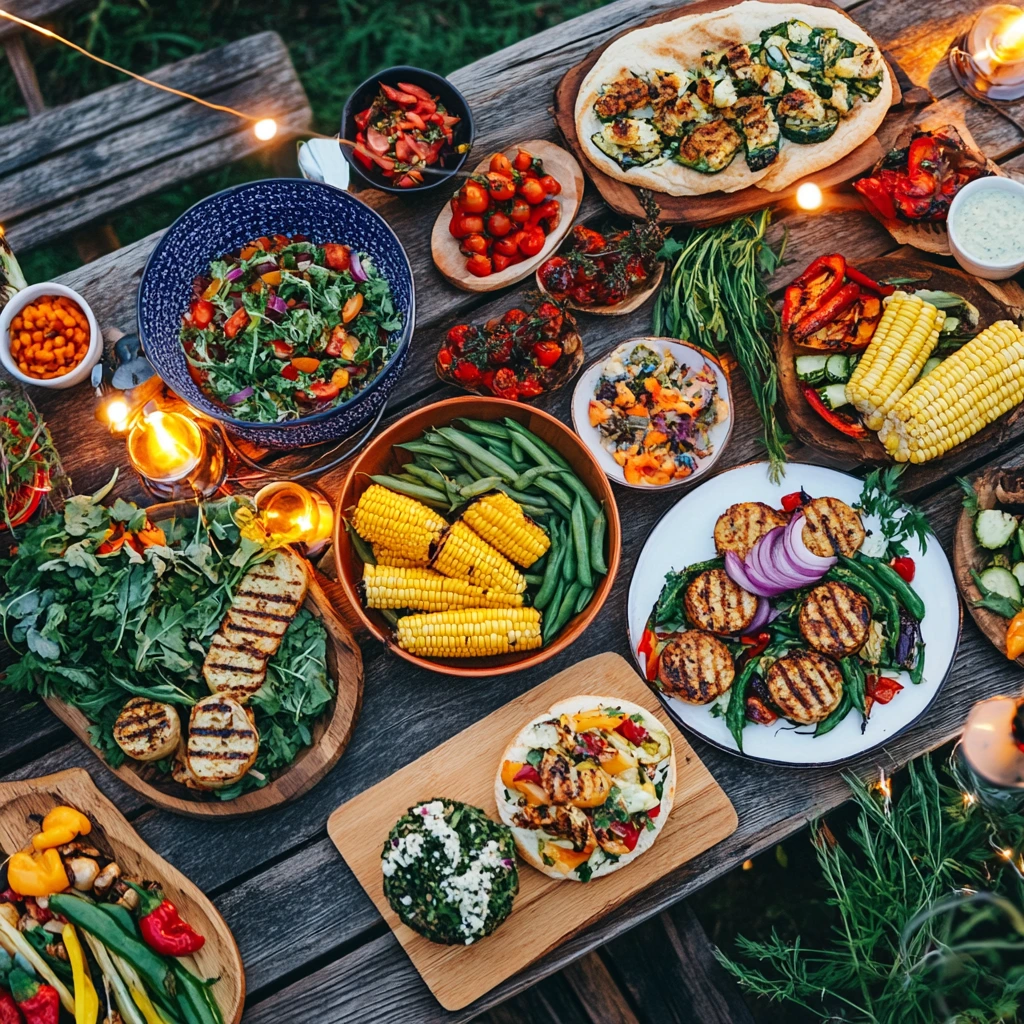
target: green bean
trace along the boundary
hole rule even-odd
[[[845,687],[845,694],[849,694],[854,705],[866,718],[866,679],[863,671],[855,658],[840,658],[839,664]]]
[[[460,488],[459,493],[462,498],[471,498],[476,497],[494,489],[496,484],[500,482],[500,478],[496,476],[488,476],[480,479]]]
[[[514,487],[520,490],[524,490],[530,486],[540,477],[563,472],[560,468],[550,464],[536,466],[526,470],[513,483]]]
[[[495,455],[466,435],[450,427],[440,427],[439,431],[445,439],[472,459],[488,467],[490,472],[499,476],[511,483],[519,474],[503,460]]]
[[[421,455],[447,458],[451,458],[451,450],[446,446],[441,446],[425,441],[420,440],[397,444],[394,446]]]
[[[565,552],[562,568],[563,576],[570,582],[577,578],[576,563],[576,550],[573,538],[571,522],[566,522],[564,526],[564,533],[563,533]]]
[[[475,480],[490,474],[490,470],[484,473],[479,472],[471,459],[460,453],[456,453],[455,457],[458,463],[471,480]]]
[[[586,607],[589,604],[594,592],[594,588],[584,588],[581,592],[574,611],[574,614],[580,614]]]
[[[505,461],[510,463],[516,461],[512,452],[511,444],[495,439],[485,439],[482,443],[485,448]]]
[[[441,474],[429,469],[425,469],[412,463],[405,465],[406,472],[429,486],[442,490],[445,488],[445,479]]]
[[[545,492],[554,498],[567,509],[571,510],[573,502],[571,496],[557,483],[546,477],[539,477],[533,482],[532,486]]]
[[[542,574],[534,574],[526,573],[524,577],[528,586],[539,586],[542,584],[544,577]]]
[[[460,423],[472,432],[485,436],[498,439],[508,439],[509,435],[509,430],[500,424],[493,422],[461,417],[455,421]]]
[[[460,488],[468,485],[474,482],[474,477],[467,473],[458,473],[453,479],[455,484]]]
[[[426,469],[431,469],[443,473],[453,473],[459,469],[459,464],[452,459],[426,455],[418,454],[414,456],[414,463]]]
[[[414,484],[396,477],[387,475],[371,475],[370,479],[379,485],[430,504],[437,504],[447,508],[449,504],[446,496],[440,492],[420,484]]]
[[[590,556],[592,569],[600,575],[606,575],[608,570],[604,555],[605,532],[607,523],[606,516],[603,508],[601,508],[591,524],[590,543]]]
[[[746,692],[751,678],[754,674],[759,663],[759,658],[750,658],[741,670],[739,676],[731,688],[729,702],[726,711],[726,724],[739,750],[742,751],[742,733],[746,723]]]
[[[925,651],[926,645],[923,643],[917,643],[917,658],[909,674],[912,683],[916,685],[921,683],[923,679],[925,660]]]
[[[514,433],[511,437],[511,445],[513,454],[518,462],[526,462],[527,458],[525,453],[518,440],[516,435]]]
[[[571,469],[570,465],[562,455],[536,435],[511,418],[506,417],[504,421],[509,428],[519,436],[521,446],[540,464],[544,462],[553,462],[565,469]],[[538,454],[534,455],[530,450],[531,445]]]
[[[350,543],[357,556],[365,564],[376,565],[376,560],[371,547],[355,530],[353,526],[346,520],[345,525],[349,538]]]
[[[814,736],[819,737],[829,732],[839,725],[842,721],[847,716],[854,706],[853,700],[848,690],[844,690],[843,695],[836,709],[823,720],[818,723],[814,731]],[[845,661],[850,659],[842,659]]]
[[[549,515],[552,511],[549,506],[539,506],[521,502],[520,506],[525,515],[535,519]]]
[[[590,588],[593,584],[593,579],[590,562],[590,555],[587,534],[586,521],[581,500],[577,497],[572,509],[571,523],[573,538],[576,554],[576,577],[583,588]]]
[[[578,581],[572,583],[567,589],[555,615],[547,619],[542,630],[542,640],[545,645],[560,632],[572,614],[582,588]]]
[[[562,473],[563,480],[581,499],[587,514],[588,521],[594,519],[601,511],[601,507],[593,497],[585,485],[570,469]]]
[[[515,489],[504,483],[498,483],[496,487],[521,505],[531,504],[535,507],[544,509],[543,514],[549,514],[553,510],[538,496],[531,495]]]
[[[892,567],[882,560],[859,554],[859,558],[876,572],[882,579],[895,593],[897,597],[910,614],[919,621],[925,617],[926,609],[922,599]]]
[[[534,607],[542,610],[547,606],[554,594],[557,586],[562,577],[560,572],[564,559],[564,549],[559,532],[553,529],[551,533],[551,544],[550,553],[541,586],[533,601]]]

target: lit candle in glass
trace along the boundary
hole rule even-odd
[[[968,717],[959,745],[959,757],[966,764],[971,787],[979,800],[990,807],[1018,808],[1024,805],[1024,700],[1007,696],[998,696],[975,704]]]
[[[180,413],[155,410],[143,415],[133,427],[128,437],[128,454],[133,466],[141,476],[155,484],[170,484],[182,481],[189,477],[200,464],[205,453],[205,442],[202,431],[192,420]]]
[[[950,66],[959,84],[971,94],[995,101],[1008,101],[1024,97],[1024,11],[1018,6],[1000,3],[988,6],[980,12],[962,39],[950,50]]]
[[[333,534],[334,516],[330,502],[321,494],[290,481],[282,481],[267,485],[256,494],[255,501],[260,518],[267,532],[274,540],[284,543],[304,543],[309,551],[327,542]]]

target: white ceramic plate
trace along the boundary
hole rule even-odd
[[[704,350],[672,339],[640,337],[624,342],[589,366],[580,376],[574,389],[571,411],[574,429],[594,455],[607,477],[613,482],[625,487],[656,493],[691,485],[703,476],[717,462],[729,440],[733,424],[732,399],[728,378],[717,358]],[[662,486],[629,483],[625,480],[624,471],[602,444],[599,430],[590,424],[588,409],[606,362],[617,355],[626,354],[638,344],[645,344],[659,352],[670,351],[679,365],[685,367],[687,371],[698,371],[706,364],[711,365],[716,373],[720,395],[728,404],[728,413],[725,419],[715,425],[708,434],[713,451],[705,459],[697,459],[697,469],[689,476]]]
[[[749,723],[743,733],[743,755],[759,760],[797,766],[822,766],[846,761],[887,742],[912,725],[933,702],[954,660],[961,629],[961,612],[951,568],[937,540],[932,537],[924,554],[913,539],[906,543],[917,569],[913,587],[925,600],[926,614],[920,626],[927,653],[923,681],[915,687],[904,672],[898,678],[905,688],[887,705],[875,705],[863,734],[861,716],[853,711],[836,727],[818,739],[811,735],[813,727],[797,728],[783,719],[768,727]],[[719,515],[735,502],[759,500],[778,508],[783,495],[802,488],[813,497],[832,496],[854,505],[863,489],[861,480],[828,468],[790,463],[780,484],[770,482],[765,462],[736,467],[709,480],[677,502],[651,532],[640,555],[630,586],[627,611],[630,647],[643,674],[644,662],[636,653],[646,622],[663,586],[665,573],[716,556],[712,530]],[[711,705],[697,706],[658,694],[674,720],[722,749],[739,752],[723,718],[711,715]],[[864,517],[867,530],[878,528],[872,517]]]

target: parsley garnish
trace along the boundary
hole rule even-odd
[[[928,536],[932,534],[931,528],[922,510],[901,500],[896,493],[905,465],[895,465],[882,469],[875,469],[866,477],[860,497],[859,506],[864,513],[877,516],[880,521],[880,529],[888,544],[888,554],[894,557],[908,554],[904,541],[912,537],[916,538],[923,554],[927,549]]]

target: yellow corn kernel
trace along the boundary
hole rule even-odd
[[[437,612],[461,608],[485,608],[518,607],[523,603],[522,595],[490,590],[425,569],[364,564],[363,583],[367,607],[381,609],[408,609]]]
[[[378,565],[413,568],[426,568],[430,559],[415,559],[402,556],[379,544],[372,544],[374,557]]]
[[[447,523],[439,514],[423,504],[407,496],[399,494],[374,483],[361,496],[353,516],[353,526],[363,539],[382,546],[398,556],[418,561],[428,560]]]
[[[481,498],[468,507],[462,517],[474,532],[515,563],[528,568],[548,551],[551,542],[545,531],[525,514],[521,506],[505,493],[498,491]]]
[[[542,645],[540,612],[533,608],[508,609],[468,609],[406,616],[399,619],[397,626],[397,641],[402,648],[419,656],[447,658],[484,657],[536,649]]]
[[[442,540],[431,567],[444,575],[457,579],[461,579],[479,586],[519,594],[526,590],[526,579],[508,559],[475,533],[461,520],[451,526]]]

